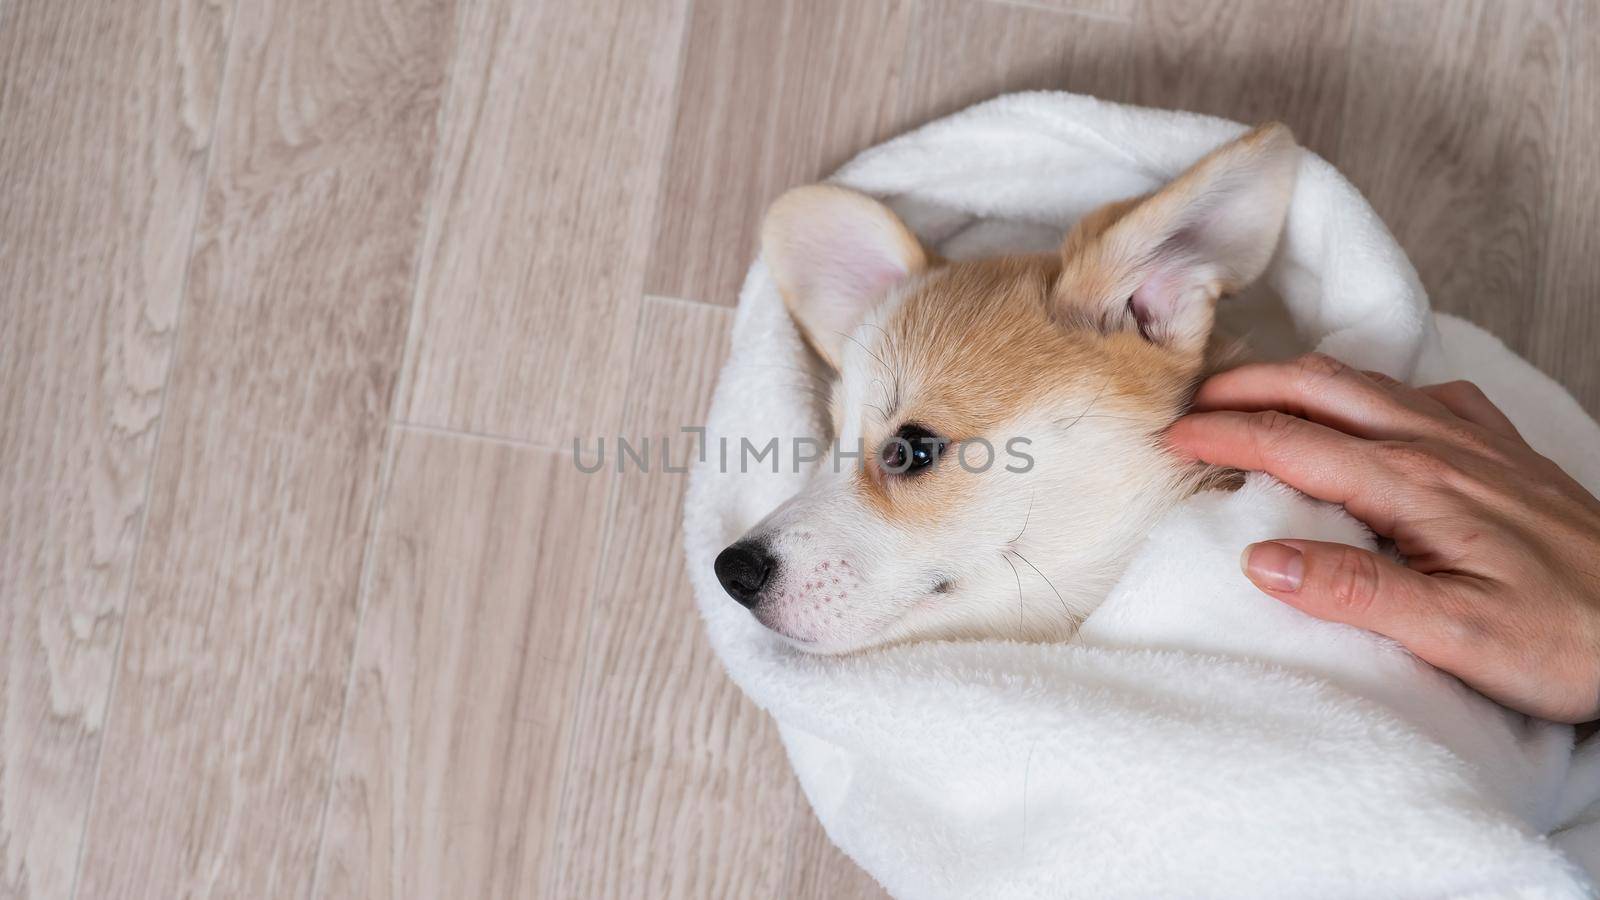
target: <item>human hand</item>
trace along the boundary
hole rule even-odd
[[[1339,503],[1380,535],[1392,539],[1406,564],[1348,545],[1296,540],[1264,541],[1247,548],[1242,561],[1247,577],[1265,593],[1320,618],[1367,628],[1395,639],[1421,658],[1512,708],[1557,721],[1580,722],[1600,717],[1600,500],[1527,444],[1507,417],[1469,382],[1413,388],[1315,354],[1289,362],[1249,365],[1217,375],[1201,385],[1192,413],[1173,425],[1167,437],[1178,451],[1212,464],[1266,472],[1318,499]]]

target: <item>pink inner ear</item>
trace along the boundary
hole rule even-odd
[[[904,264],[897,256],[893,235],[885,234],[880,224],[869,220],[862,222],[851,222],[833,231],[828,237],[829,249],[823,252],[832,259],[823,265],[831,264],[839,270],[834,277],[834,281],[853,295],[876,295],[902,279],[908,274]]]
[[[876,294],[906,277],[905,269],[890,259],[864,252],[862,247],[854,247],[849,252],[854,256],[848,259],[845,265],[849,272],[849,281],[864,291]]]
[[[1135,318],[1142,336],[1149,340],[1157,339],[1165,332],[1178,315],[1183,289],[1181,281],[1170,267],[1158,267],[1136,290],[1129,301],[1129,308]]]

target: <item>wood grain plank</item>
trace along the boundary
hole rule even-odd
[[[1132,23],[1066,14],[1028,6],[960,0],[924,0],[911,24],[905,73],[901,83],[892,132],[912,127],[1002,93],[1025,90],[1065,90],[1119,100],[1126,95]]]
[[[230,4],[183,0],[113,4],[12,0],[0,4],[0,300],[0,655],[0,897],[68,897],[88,811],[118,637],[138,542],[191,238],[201,205],[205,165],[222,77]]]
[[[1600,365],[1596,364],[1596,346],[1600,344],[1600,156],[1595,149],[1600,146],[1600,5],[1590,2],[1578,5],[1569,34],[1566,115],[1563,137],[1556,153],[1560,170],[1553,196],[1546,264],[1527,347],[1530,360],[1565,384],[1592,415],[1600,416]]]
[[[780,895],[791,900],[879,900],[890,896],[876,881],[831,842],[802,793],[798,798],[791,833],[791,859],[784,889]]]
[[[686,0],[527,3],[522,0],[493,0],[467,5],[443,139],[441,179],[422,269],[418,311],[410,342],[403,408],[406,421],[566,446],[575,435],[587,438],[616,427],[652,229],[686,12]]]
[[[1368,197],[1417,267],[1435,307],[1460,314],[1492,330],[1520,352],[1530,347],[1537,289],[1554,188],[1555,156],[1568,16],[1563,0],[1535,0],[1515,4],[1461,0],[1447,3],[1364,3],[1360,12],[1344,141],[1335,161]]]
[[[582,649],[599,552],[609,475],[580,472],[568,453],[402,429],[374,555],[374,566],[326,834],[318,897],[477,897],[538,895],[554,870],[555,828],[582,664]]]
[[[779,896],[788,853],[787,833],[796,787],[773,724],[738,691],[710,650],[686,580],[679,533],[685,475],[660,471],[659,454],[649,474],[630,469],[619,476],[602,581],[586,655],[588,663],[560,836],[561,873],[554,897],[647,897],[674,898]],[[623,433],[632,437],[676,435],[678,426],[700,424],[725,352],[731,313],[719,307],[650,299],[642,321],[635,384],[650,387],[631,395]],[[673,444],[674,461],[680,466],[694,450],[692,441]]]
[[[1130,102],[1149,106],[1190,110],[1250,123],[1275,120],[1289,124],[1302,144],[1326,156],[1338,148],[1355,0],[1144,0],[1139,11],[1132,52]]]
[[[462,4],[447,0],[255,3],[240,13],[227,92],[220,86],[232,5],[226,0],[0,0],[0,649],[0,896],[67,896],[81,856],[83,896],[303,896],[312,886],[319,816],[332,783],[319,895],[442,895],[883,897],[881,889],[830,844],[794,785],[769,722],[743,699],[709,654],[684,582],[677,533],[682,476],[628,474],[605,523],[609,476],[578,476],[566,455],[571,435],[664,434],[699,416],[726,341],[727,310],[641,296],[643,287],[731,304],[766,200],[896,130],[1006,89],[1053,86],[1249,119],[1279,117],[1353,174],[1413,252],[1439,304],[1489,324],[1600,411],[1600,373],[1590,348],[1600,333],[1600,175],[1591,149],[1600,135],[1600,14],[1590,2],[1282,3],[1254,0],[791,0],[762,4],[701,0],[691,27],[683,0]],[[411,345],[398,416],[560,445],[562,453],[407,429],[397,439],[364,620],[357,595],[402,343]],[[337,766],[331,761],[353,644],[357,661]],[[422,301],[408,342],[403,325],[419,258]],[[209,193],[203,183],[214,117],[221,124]],[[424,221],[434,160],[439,215]],[[686,29],[685,94],[672,99]],[[584,639],[590,592],[604,615]],[[128,630],[113,700],[115,646]],[[88,811],[101,736],[104,770]],[[453,98],[434,131],[445,82]]]
[[[453,20],[448,2],[373,0],[336,5],[294,0],[238,8],[211,169],[193,258],[142,551],[137,564],[80,879],[81,896],[293,896],[308,890],[356,623],[358,585],[391,399],[399,365]]]
[[[857,152],[887,136],[912,6],[905,0],[776,0],[762,4],[736,0],[698,0],[690,25],[660,215],[645,286],[646,292],[732,306],[753,255],[761,211],[782,189],[822,178]]]
[[[1081,15],[1085,17],[1096,17],[1111,20],[1132,21],[1137,12],[1141,0],[963,0],[963,2],[977,2],[1024,8],[1030,8]]]

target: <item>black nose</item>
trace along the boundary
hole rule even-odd
[[[753,608],[758,601],[761,590],[768,580],[774,568],[774,559],[765,546],[755,541],[740,541],[723,550],[714,560],[714,570],[721,584],[729,595],[747,608]]]

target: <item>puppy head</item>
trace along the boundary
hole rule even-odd
[[[1216,301],[1259,277],[1274,251],[1291,195],[1299,153],[1287,129],[1270,124],[1218,149],[1158,193],[1108,205],[1081,220],[1057,254],[948,263],[932,258],[890,210],[870,198],[833,186],[800,187],[775,201],[764,223],[761,252],[809,345],[837,372],[829,410],[839,454],[823,463],[807,486],[717,558],[716,572],[728,592],[772,630],[811,652],[840,652],[909,639],[988,637],[1046,640],[1066,637],[1109,589],[1138,540],[1170,504],[1192,490],[1202,472],[1171,459],[1161,447],[1160,434],[1182,411],[1207,359]]]

